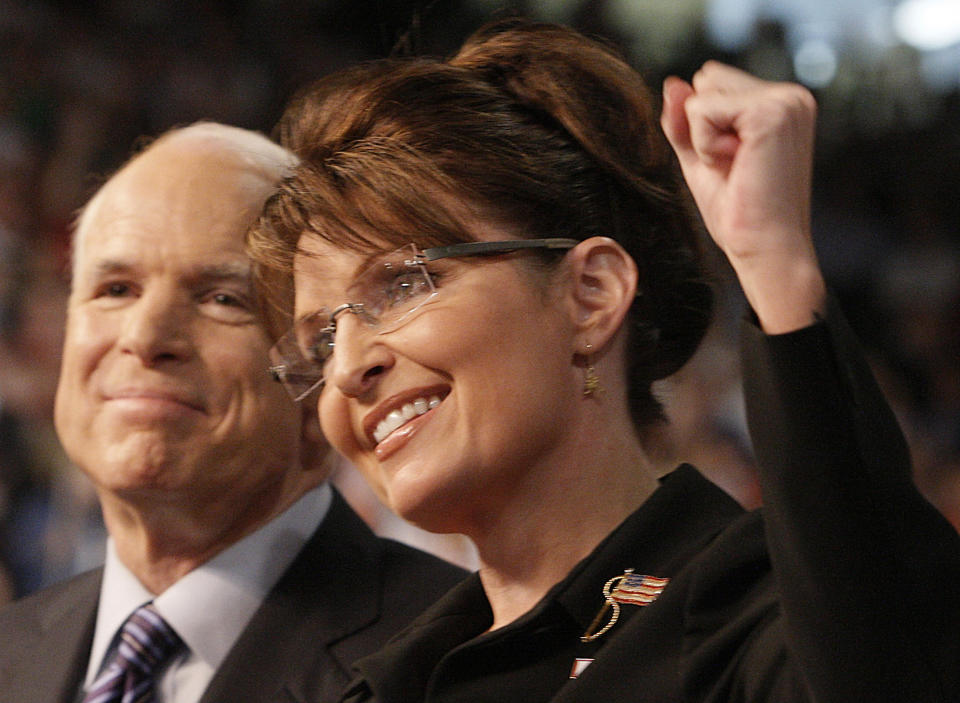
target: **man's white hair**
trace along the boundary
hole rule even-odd
[[[72,256],[74,264],[78,259],[84,236],[103,200],[110,183],[140,158],[161,146],[188,144],[199,151],[208,150],[237,165],[241,171],[262,181],[264,185],[263,196],[264,201],[271,190],[294,169],[298,161],[296,156],[261,133],[215,122],[201,121],[185,127],[175,128],[162,134],[130,159],[104,183],[78,213],[72,235]]]

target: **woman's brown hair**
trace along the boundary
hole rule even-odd
[[[650,385],[678,370],[696,350],[710,320],[713,295],[703,269],[700,232],[689,199],[655,115],[652,97],[640,76],[612,48],[561,26],[515,19],[489,24],[470,37],[457,54],[445,61],[425,58],[390,59],[361,65],[324,78],[296,96],[277,127],[282,144],[300,156],[301,165],[274,196],[250,236],[251,255],[265,267],[289,271],[301,234],[307,232],[343,247],[367,250],[417,243],[421,248],[471,240],[466,223],[490,221],[522,238],[565,237],[581,240],[602,234],[618,241],[636,261],[639,272],[638,296],[629,314],[627,382],[631,416],[638,427],[648,426],[664,417]]]

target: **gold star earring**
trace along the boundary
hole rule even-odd
[[[591,362],[589,352],[593,349],[592,344],[588,343],[586,347],[587,354],[583,389],[582,393],[584,397],[588,397],[601,394],[603,390],[600,384],[600,378],[596,371],[596,369]]]

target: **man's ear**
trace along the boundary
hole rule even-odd
[[[585,349],[601,350],[616,334],[635,299],[638,273],[635,261],[618,242],[608,237],[592,237],[581,242],[567,254],[570,277],[570,300],[575,316],[574,323],[578,331],[578,353],[585,353]]]

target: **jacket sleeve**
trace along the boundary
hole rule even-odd
[[[754,324],[744,324],[742,357],[748,420],[761,477],[768,547],[781,600],[787,650],[816,701],[957,701],[960,693],[960,535],[920,494],[912,481],[909,450],[902,433],[841,313],[831,300],[826,317],[808,328],[782,335],[765,336]]]

